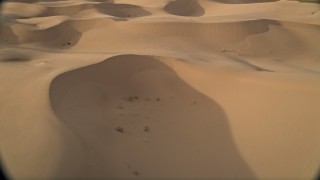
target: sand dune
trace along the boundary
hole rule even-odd
[[[126,32],[130,32],[159,37],[178,37],[193,38],[205,41],[209,41],[215,43],[225,43],[238,42],[245,39],[248,36],[269,31],[269,26],[281,25],[278,22],[265,20],[258,20],[256,21],[249,21],[230,23],[216,23],[210,24],[188,23],[151,23],[143,24],[131,23],[121,24],[114,26],[109,26],[107,22],[104,26],[107,28],[117,28],[121,31],[125,30]],[[75,27],[75,23],[90,27],[87,20],[83,21],[67,21],[50,28],[42,30],[31,30],[28,27],[24,28],[18,27],[11,29],[20,34],[19,38],[19,43],[23,43],[32,41],[35,42],[41,42],[49,44],[59,41],[60,44],[63,44],[62,40],[66,42],[70,42],[74,39],[80,39],[80,36],[86,32],[81,32]],[[55,33],[61,31],[66,31],[58,38],[48,35],[52,32]],[[96,22],[97,24],[104,22],[101,20]]]
[[[43,17],[50,16],[56,16],[60,15],[67,16],[74,16],[78,13],[82,13],[80,12],[88,9],[92,9],[94,8],[94,4],[74,4],[76,5],[60,6],[56,6],[48,7],[47,11],[43,14],[42,15]]]
[[[124,17],[131,18],[145,16],[152,14],[141,7],[133,5],[127,4],[109,4],[105,3],[103,4],[99,4],[97,9],[102,13],[106,13],[105,14],[117,17]]]
[[[318,175],[320,154],[319,132],[320,78],[320,12],[318,4],[283,0],[279,1],[227,0],[177,0],[173,1],[135,0],[67,0],[60,1],[46,0],[11,0],[2,5],[0,30],[0,142],[1,164],[9,177],[18,179],[103,178],[153,178],[168,179],[183,178],[200,179],[242,178],[255,179],[311,179]]]
[[[83,142],[84,149],[95,149],[98,153],[106,151],[115,153],[105,155],[103,159],[89,152],[86,158],[88,163],[86,168],[88,177],[126,177],[135,176],[134,172],[137,171],[145,177],[208,177],[250,177],[254,175],[237,153],[229,131],[225,114],[218,104],[202,95],[182,81],[167,64],[172,64],[172,58],[162,58],[146,56],[122,55],[108,59],[101,63],[76,70],[63,74],[54,79],[50,89],[50,95],[53,108],[58,117],[72,128],[79,136]],[[115,131],[117,127],[123,127],[123,133]],[[227,168],[231,171],[228,175],[222,173]],[[149,127],[151,132],[145,132],[144,127]],[[127,153],[126,149],[132,149],[131,154]],[[165,149],[161,153],[154,149]],[[209,141],[205,140],[207,136],[212,137]],[[93,132],[98,132],[95,136]]]
[[[36,16],[39,14],[40,14],[46,10],[46,7],[44,6],[32,4],[22,3],[16,3],[10,2],[12,3],[7,3],[3,5],[2,14],[4,14],[7,16],[12,16],[16,18],[26,18]],[[19,11],[16,10],[19,9]]]
[[[139,33],[149,34],[154,36],[169,37],[178,37],[193,38],[216,43],[224,43],[237,42],[243,40],[248,36],[256,34],[265,33],[269,31],[269,26],[279,25],[279,23],[275,21],[263,20],[257,20],[255,21],[248,21],[229,23],[207,23],[203,24],[199,23],[157,23],[137,24],[135,23],[119,24],[120,28],[126,29],[129,31],[133,31]]]
[[[280,1],[278,0],[210,0],[212,1],[221,3],[234,4],[239,4],[254,3],[264,3],[271,2]]]
[[[10,30],[12,31],[11,36],[5,37],[8,41],[16,43],[28,43],[30,42],[39,43],[39,46],[44,46],[42,45],[60,47],[67,46],[71,46],[77,42],[81,37],[81,32],[74,28],[70,22],[64,22],[60,24],[51,28],[43,30],[30,30],[29,28],[19,27]],[[62,36],[53,36],[58,32],[59,32],[64,35]],[[17,32],[20,36],[16,36]]]
[[[198,1],[199,0],[175,0],[177,1],[172,1],[170,2],[164,7],[165,11],[171,14],[181,16],[202,16],[205,12],[205,11],[201,6]]]
[[[137,36],[145,36],[151,39],[164,38],[170,39],[171,37],[178,38],[192,39],[208,43],[217,50],[229,51],[228,45],[230,45],[230,49],[236,49],[231,51],[240,51],[244,54],[259,55],[267,55],[273,52],[273,58],[277,58],[286,55],[294,55],[306,53],[317,53],[317,49],[314,42],[320,40],[317,36],[320,26],[318,25],[310,25],[299,23],[293,23],[269,20],[257,20],[237,22],[215,23],[175,23],[171,22],[153,23],[121,23],[115,24],[113,20],[100,18],[93,20],[66,20],[56,21],[57,25],[45,24],[45,20],[32,21],[37,25],[34,27],[23,27],[19,26],[11,27],[7,27],[3,29],[7,36],[3,37],[5,41],[13,43],[38,43],[33,45],[44,47],[50,47],[59,49],[72,47],[77,44],[83,35],[88,37],[92,35],[101,34],[100,41],[115,37],[110,33],[105,35],[105,30],[122,32],[125,34],[134,34]],[[254,43],[254,46],[233,47],[234,43],[245,43],[250,44]],[[57,38],[48,34],[65,31],[62,35]],[[295,43],[295,46],[285,46],[289,42]],[[275,39],[264,39],[269,36],[278,37]],[[94,28],[99,28],[98,31],[89,31]],[[305,40],[301,43],[301,37]],[[99,40],[92,42],[97,44]],[[295,51],[290,54],[287,51]],[[264,41],[263,45],[258,42]],[[18,32],[19,37],[15,36]],[[80,42],[81,46],[84,43]],[[88,45],[84,44],[85,48]]]

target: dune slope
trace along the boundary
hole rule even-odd
[[[253,177],[253,173],[239,155],[232,139],[225,114],[216,102],[198,92],[181,80],[166,63],[171,63],[172,59],[147,56],[122,55],[110,58],[101,63],[90,66],[63,74],[55,78],[50,88],[50,95],[53,109],[59,118],[71,127],[79,136],[83,142],[84,149],[88,150],[86,158],[88,177],[126,177],[135,176],[137,172],[145,177],[186,177],[190,178],[205,177]],[[102,158],[96,155],[107,151],[111,153],[104,154]],[[227,174],[223,173],[226,168],[231,171]],[[124,128],[121,132],[118,128]]]

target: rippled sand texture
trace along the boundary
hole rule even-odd
[[[284,0],[276,1],[226,0],[75,0],[12,0],[2,3],[0,41],[0,149],[2,164],[8,176],[18,179],[25,178],[37,179],[48,178],[147,178],[188,178],[195,179],[248,178],[253,179],[276,178],[296,178],[313,179],[319,170],[320,150],[319,132],[320,122],[320,4]]]

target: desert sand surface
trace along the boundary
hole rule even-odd
[[[0,36],[0,150],[2,165],[8,176],[15,179],[57,179],[61,178],[84,179],[124,179],[128,178],[155,179],[220,179],[224,178],[245,179],[314,179],[319,170],[320,153],[320,4],[285,0],[275,1],[231,0],[16,0],[2,2]]]

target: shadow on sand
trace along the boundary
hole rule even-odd
[[[0,163],[0,179],[3,180],[7,180],[8,178],[5,171],[1,162]]]
[[[108,59],[100,63],[64,73],[53,80],[50,89],[50,98],[52,107],[57,117],[71,129],[77,135],[81,142],[85,153],[83,157],[86,164],[74,164],[74,166],[83,166],[84,171],[74,176],[97,178],[107,177],[120,178],[139,176],[147,178],[255,178],[254,174],[246,162],[241,156],[233,139],[225,112],[218,103],[202,94],[183,81],[167,64],[171,58],[133,55],[120,55]],[[64,161],[72,161],[72,152],[66,151]],[[64,166],[62,161],[59,174],[63,174],[69,168]]]

